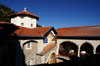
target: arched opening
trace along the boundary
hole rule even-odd
[[[49,57],[48,63],[51,64],[52,64],[56,63],[55,54],[56,53],[52,53]]]
[[[95,61],[99,63],[100,61],[100,45],[98,45],[96,49],[96,53],[94,57],[95,57]]]
[[[7,41],[1,41],[0,44],[0,65],[3,66],[15,66],[16,56],[16,45],[14,43]]]
[[[100,54],[100,45],[98,45],[96,49],[96,54]]]
[[[59,49],[59,54],[63,56],[66,56],[77,55],[77,50],[78,48],[76,44],[71,42],[64,42],[60,44]]]
[[[88,61],[91,57],[92,60],[93,53],[93,49],[94,49],[92,45],[88,43],[84,43],[80,48],[80,57],[83,59],[88,59]]]

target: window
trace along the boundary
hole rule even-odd
[[[48,43],[48,38],[45,38],[43,41],[43,43]]]
[[[31,27],[33,27],[33,24],[31,24]]]
[[[28,49],[31,48],[30,45],[30,43],[27,43],[27,47]]]
[[[31,27],[33,27],[33,17],[31,20]]]
[[[21,26],[24,26],[24,23],[21,23]]]
[[[24,18],[25,17],[21,16],[21,26],[24,26]]]
[[[30,65],[30,61],[28,61],[27,64],[29,66]]]

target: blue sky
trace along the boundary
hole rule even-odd
[[[100,25],[100,0],[2,0],[0,1],[2,5],[3,4],[4,4],[17,12],[23,11],[25,6],[27,11],[36,15],[39,16],[39,21],[38,19],[37,23],[42,26],[43,24],[46,27],[50,26],[54,26],[55,29],[65,27],[72,27],[81,26],[85,26]]]

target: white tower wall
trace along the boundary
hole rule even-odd
[[[36,28],[36,19],[31,17],[25,16],[19,16],[11,18],[11,23],[16,24],[16,25],[25,27],[30,28]],[[22,25],[22,23],[23,23],[23,24]]]

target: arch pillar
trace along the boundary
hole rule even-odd
[[[80,57],[80,47],[78,50],[78,57]]]
[[[96,54],[96,48],[94,48],[93,53],[94,54]]]
[[[78,57],[80,57],[80,45],[78,45]]]
[[[56,55],[59,55],[59,45],[61,44],[56,44],[57,46]]]

